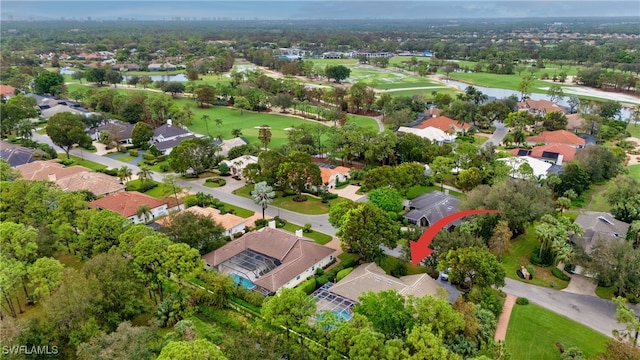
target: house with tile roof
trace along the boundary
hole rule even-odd
[[[555,111],[565,114],[567,112],[565,108],[554,103],[554,102],[547,100],[539,100],[527,99],[517,103],[517,109],[523,111],[527,111],[535,115],[544,115],[548,112]]]
[[[422,274],[410,275],[397,278],[386,274],[384,270],[374,263],[368,263],[359,266],[337,283],[327,290],[332,293],[343,297],[358,303],[360,297],[370,291],[375,293],[384,291],[393,290],[405,297],[412,296],[417,298],[427,296],[436,296],[441,285],[427,274]]]
[[[538,146],[531,149],[515,149],[511,150],[511,153],[516,156],[529,156],[556,165],[562,165],[564,161],[569,161],[574,158],[578,150],[574,147],[563,144],[550,144],[546,145]]]
[[[92,202],[88,205],[92,208],[100,210],[109,210],[117,213],[129,219],[135,224],[146,223],[152,221],[156,218],[169,215],[170,213],[184,209],[184,204],[180,203],[176,205],[175,200],[169,199],[160,199],[135,191],[123,191],[107,195]],[[150,210],[150,214],[137,214],[141,206],[147,206]]]
[[[422,128],[422,129],[400,126],[397,131],[404,133],[411,133],[421,137],[426,138],[436,144],[441,145],[445,143],[451,143],[455,141],[457,137],[455,134],[451,134],[437,128],[431,127]]]
[[[422,195],[408,202],[408,206],[410,211],[403,216],[411,224],[418,225],[423,227],[430,226],[445,217],[459,211],[459,205],[460,201],[456,196],[449,195],[447,190],[446,192],[434,191]],[[455,226],[461,222],[459,220],[450,225]]]
[[[256,164],[258,161],[258,157],[251,155],[245,155],[229,160],[224,160],[220,163],[225,163],[229,168],[232,176],[242,178],[242,173],[246,166],[250,164]]]
[[[38,160],[37,154],[38,152],[42,153],[42,151],[38,149],[29,148],[3,141],[0,141],[0,158],[8,162],[10,166],[14,167],[32,162]]]
[[[205,208],[198,206],[193,206],[177,212],[173,214],[177,215],[186,212],[201,216],[206,216],[224,228],[223,236],[232,236],[239,233],[245,233],[247,219],[238,216],[230,213],[221,214],[219,210],[209,207]],[[162,226],[168,226],[171,222],[172,217],[170,216],[159,219],[155,222]]]
[[[216,250],[202,256],[205,263],[206,268],[215,269],[221,273],[228,274],[238,283],[247,288],[267,294],[273,294],[283,287],[290,288],[294,287],[315,273],[317,269],[327,267],[334,259],[334,254],[336,250],[316,243],[309,239],[275,228],[275,221],[272,221],[269,226],[257,231],[250,232]]]
[[[126,187],[116,178],[103,173],[88,171],[74,173],[61,178],[57,178],[53,175],[49,177],[49,181],[53,181],[64,191],[72,192],[75,191],[87,190],[97,196],[107,195],[126,191]]]
[[[0,85],[0,95],[4,97],[6,99],[8,99],[14,96],[16,90],[17,89],[13,87],[8,85]]]
[[[567,120],[566,130],[575,133],[581,132],[584,123],[584,119],[581,114],[577,113],[573,114],[566,114]]]
[[[439,116],[435,117],[432,117],[424,120],[414,128],[423,129],[429,127],[437,128],[447,133],[462,133],[467,131],[472,127],[468,123],[460,122],[445,116]]]
[[[132,133],[134,125],[127,122],[118,121],[117,119],[113,121],[99,126],[90,130],[89,135],[93,141],[99,141],[101,132],[107,132],[112,135],[113,138],[118,140],[119,143],[126,144],[132,144]]]
[[[84,172],[90,172],[91,170],[82,166],[70,166],[66,167],[55,160],[46,161],[38,160],[33,162],[17,166],[16,168],[22,175],[22,179],[33,181],[51,181],[55,182],[57,179],[61,179],[65,177]]]
[[[582,236],[573,236],[572,242],[583,247],[587,253],[591,253],[593,246],[600,241],[625,241],[630,224],[617,220],[610,213],[587,211],[581,211],[575,221],[575,223],[580,225],[584,231]]]
[[[332,189],[337,186],[338,182],[344,182],[348,180],[350,176],[349,174],[350,168],[322,163],[318,163],[321,172],[322,184],[328,188],[326,189]]]
[[[554,131],[544,131],[537,135],[528,137],[526,141],[528,145],[534,146],[539,144],[543,144],[547,145],[552,144],[562,144],[573,147],[577,149],[581,149],[585,147],[586,141],[582,138],[573,133],[566,130],[558,130]]]

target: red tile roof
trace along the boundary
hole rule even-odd
[[[330,168],[320,167],[321,176],[323,184],[328,183],[334,175],[339,174],[349,174],[350,169],[346,167],[342,166],[338,166],[332,169]]]
[[[553,102],[548,100],[538,100],[528,99],[524,101],[517,103],[518,108],[522,110],[527,110],[531,109],[536,111],[545,112],[557,111],[562,113],[566,113],[566,111],[563,107],[559,106]]]
[[[16,89],[14,87],[7,85],[0,85],[0,94],[4,95],[8,97],[13,96],[15,92]]]
[[[549,145],[538,146],[531,149],[518,149],[518,148],[511,150],[512,154],[517,156],[520,150],[525,150],[529,152],[528,156],[541,159],[543,158],[543,152],[555,153],[559,154],[563,156],[563,161],[567,161],[572,160],[575,156],[577,149],[571,146],[563,144],[547,144]]]
[[[557,130],[555,131],[545,131],[535,136],[531,136],[527,138],[527,143],[534,143],[557,144],[563,144],[577,146],[585,146],[585,140],[570,132],[565,130]]]
[[[111,194],[92,202],[89,206],[92,208],[105,209],[113,211],[127,217],[134,216],[137,212],[141,205],[147,205],[151,210],[166,204],[166,202],[156,198],[134,191],[127,191],[125,192],[120,192]]]
[[[447,132],[449,132],[453,130],[457,132],[459,128],[467,130],[471,127],[469,124],[452,119],[445,116],[438,116],[438,117],[426,119],[415,128],[424,129],[428,127],[433,127],[441,130]]]

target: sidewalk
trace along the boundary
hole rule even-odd
[[[497,325],[496,331],[494,339],[496,341],[503,341],[506,339],[506,335],[510,317],[513,307],[517,299],[517,297],[511,294],[507,294],[503,308],[503,310],[498,320]]]

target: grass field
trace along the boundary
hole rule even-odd
[[[87,160],[85,160],[80,157],[74,156],[75,155],[70,155],[70,159],[74,161],[74,165],[79,165],[91,169],[95,171],[98,170],[102,170],[107,168],[107,166],[100,164]],[[65,153],[58,153],[58,159],[67,159],[67,158]]]
[[[401,96],[405,96],[410,97],[416,94],[424,96],[427,99],[432,99],[435,97],[431,94],[435,91],[439,94],[448,94],[453,97],[460,92],[453,88],[445,87],[434,89],[410,89],[397,91],[393,91],[387,92],[392,96],[396,97]]]
[[[254,215],[255,213],[254,211],[244,208],[226,203],[223,202],[225,211],[228,212],[233,209],[234,214],[245,219],[250,217]]]
[[[326,203],[324,203],[319,199],[311,195],[306,194],[307,200],[303,202],[297,202],[293,201],[294,196],[282,196],[282,192],[278,191],[276,196],[270,206],[279,208],[304,214],[313,215],[328,214],[330,206],[347,199],[338,197],[338,198],[330,200]],[[233,191],[236,195],[251,199],[251,195],[250,194],[253,189],[253,185],[247,185]]]
[[[555,360],[560,358],[559,352],[555,345],[558,341],[566,349],[577,347],[583,352],[586,358],[591,358],[600,352],[604,351],[608,337],[574,321],[533,304],[527,305],[515,305],[511,314],[506,337],[506,346],[513,359],[524,360]]]
[[[326,234],[322,233],[313,230],[308,233],[303,233],[303,236],[312,239],[317,243],[322,245],[326,244],[332,240],[332,237]],[[287,222],[283,229],[292,233],[295,233],[295,231],[303,228],[304,227],[288,222]]]
[[[168,196],[173,195],[173,191],[172,188],[161,183],[151,180],[149,180],[159,185],[145,192],[144,194],[157,198],[164,198]],[[128,182],[126,184],[127,187],[140,187],[140,180],[136,179]]]
[[[587,193],[586,197],[585,210],[595,211],[608,212],[611,210],[611,206],[609,204],[605,195],[607,186],[603,185],[594,185]]]
[[[628,167],[629,173],[630,176],[634,178],[638,181],[640,182],[640,164],[636,165],[633,165]]]
[[[530,73],[523,72],[521,76],[514,74],[510,75],[483,73],[449,73],[449,78],[460,81],[472,83],[479,86],[508,89],[516,91],[521,80],[526,75],[530,75]],[[540,91],[544,93],[546,91],[538,90],[540,88],[546,88],[550,86],[550,83],[539,80],[535,80],[532,87],[532,91]]]
[[[617,289],[615,286],[606,287],[598,286],[595,291],[596,295],[601,298],[605,299],[610,300],[614,297],[615,297],[615,293]]]
[[[640,138],[640,125],[633,124],[629,124],[627,127],[627,131],[629,132],[632,137]]]
[[[534,272],[532,280],[526,280],[520,279],[515,272],[522,266],[530,265],[530,257],[531,253],[539,242],[536,238],[535,233],[534,226],[528,226],[525,234],[520,236],[511,242],[510,253],[502,257],[502,262],[505,267],[507,277],[517,280],[541,286],[550,287],[557,289],[563,289],[568,285],[568,281],[564,281],[554,277],[551,273],[552,266],[546,267],[533,266]]]

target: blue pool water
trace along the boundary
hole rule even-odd
[[[236,288],[239,284],[240,285],[250,290],[256,287],[251,281],[236,274],[231,274],[232,279],[233,278]]]
[[[338,317],[344,319],[345,321],[349,321],[352,317],[352,315],[346,310],[342,310],[344,311],[334,311],[334,312]]]

